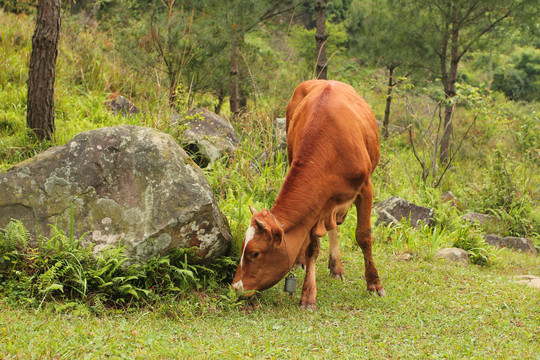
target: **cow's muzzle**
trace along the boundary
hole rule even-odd
[[[241,280],[237,282],[232,284],[232,288],[237,292],[242,293],[244,290],[243,285],[243,281]]]

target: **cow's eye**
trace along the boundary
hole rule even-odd
[[[259,255],[259,252],[256,251],[252,253],[251,256],[252,259],[256,259]]]

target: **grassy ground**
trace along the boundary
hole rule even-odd
[[[329,278],[326,267],[327,245],[325,241],[318,266],[318,311],[303,311],[298,308],[299,290],[291,297],[281,291],[282,283],[258,295],[253,304],[239,304],[225,299],[225,290],[212,293],[196,293],[180,301],[158,303],[155,307],[116,313],[110,310],[99,316],[71,309],[63,312],[50,303],[39,311],[10,306],[0,299],[0,353],[4,358],[47,359],[83,358],[154,359],[177,358],[411,358],[495,358],[540,359],[540,291],[515,283],[514,276],[524,274],[540,275],[537,259],[527,255],[502,250],[496,264],[488,268],[471,265],[466,269],[438,259],[401,261],[389,245],[375,246],[375,258],[388,296],[384,298],[371,297],[364,289],[362,253],[358,248],[346,246],[343,256],[347,278],[343,282]]]

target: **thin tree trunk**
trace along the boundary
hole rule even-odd
[[[169,105],[171,109],[174,109],[178,104],[177,105],[178,97],[177,84],[175,78],[177,77],[173,74],[169,73],[170,78],[169,81]]]
[[[33,130],[39,140],[51,139],[54,133],[55,128],[54,119],[54,92],[55,70],[61,23],[61,15],[60,17],[61,4],[60,0],[39,0],[35,32],[32,39],[32,49],[29,66],[29,71],[27,105],[27,124],[29,128]]]
[[[316,26],[316,36],[315,34],[316,42],[317,55],[316,70],[318,79],[327,79],[327,70],[326,47],[326,41],[329,35],[325,33],[325,5],[324,0],[315,0]]]
[[[454,105],[449,103],[449,102],[456,94],[455,84],[457,80],[457,74],[459,59],[458,44],[459,34],[458,15],[456,10],[454,10],[451,32],[450,68],[448,73],[446,70],[446,62],[443,63],[444,69],[443,82],[445,89],[445,98],[447,102],[445,107],[445,111],[443,133],[441,139],[439,158],[441,163],[445,164],[448,161],[450,153],[450,146],[453,130]],[[440,56],[446,56],[446,52]]]
[[[388,131],[389,123],[390,109],[392,100],[393,82],[393,74],[394,70],[393,66],[388,68],[389,72],[388,86],[387,93],[386,104],[385,113],[383,121],[383,138],[387,140],[389,133],[389,129]]]
[[[235,116],[239,114],[240,110],[239,101],[239,70],[238,66],[239,44],[238,34],[239,33],[235,32],[233,41],[232,45],[231,58],[230,73],[231,77],[230,100],[229,98],[230,106],[230,110]]]
[[[489,64],[489,74],[488,89],[490,89],[491,90],[494,79],[493,64],[493,51],[492,47],[490,47]]]

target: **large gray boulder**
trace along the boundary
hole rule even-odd
[[[502,237],[492,234],[487,235],[483,235],[487,243],[492,246],[502,248],[508,248],[530,254],[535,256],[537,255],[537,251],[532,240],[527,238],[513,237]]]
[[[374,208],[378,215],[378,219],[375,225],[384,224],[388,224],[392,223],[397,224],[403,219],[410,219],[410,222],[413,227],[420,227],[420,224],[428,225],[432,222],[434,215],[434,210],[432,209],[416,205],[398,197],[392,196],[375,205]]]
[[[226,155],[233,153],[238,147],[240,142],[237,134],[229,121],[223,117],[207,110],[203,108],[188,111],[185,116],[181,117],[177,115],[173,115],[173,125],[180,125],[184,127],[182,137],[182,145],[186,151],[190,154],[195,162],[204,168],[209,164]]]
[[[48,224],[57,224],[67,230],[73,215],[74,237],[81,238],[85,234],[83,244],[93,243],[95,251],[121,242],[126,245],[130,256],[144,260],[176,248],[197,247],[196,255],[200,257],[199,262],[205,263],[226,253],[230,249],[231,237],[226,221],[218,208],[212,191],[200,168],[194,163],[172,137],[153,129],[134,126],[117,126],[81,133],[65,145],[52,148],[15,166],[0,176],[0,227],[5,227],[11,218],[20,219],[35,236],[38,225],[40,234],[48,235],[50,231]]]

